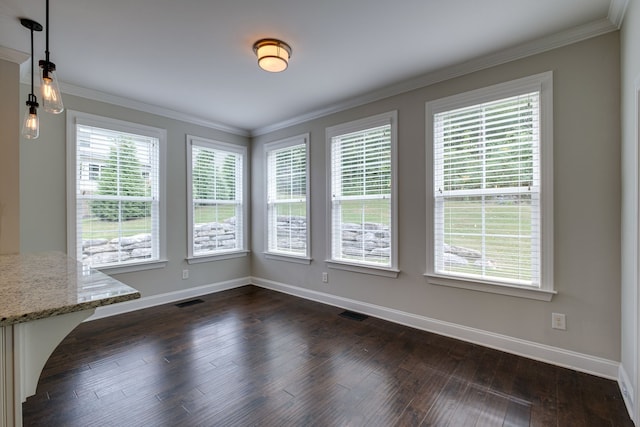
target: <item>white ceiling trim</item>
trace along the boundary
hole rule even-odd
[[[408,80],[358,97],[301,115],[292,118],[281,122],[251,130],[251,136],[258,136],[335,113],[389,97],[444,81],[467,74],[554,49],[608,33],[619,29],[608,17],[567,30],[488,55],[483,56],[463,63],[432,72],[417,78]],[[629,0],[612,0],[612,2],[625,2]]]
[[[630,0],[611,0],[608,14],[608,18],[616,28],[620,29],[622,25],[623,20],[629,1]]]
[[[0,60],[4,60],[21,65],[30,58],[30,55],[26,53],[9,48],[8,47],[0,46]]]
[[[169,118],[237,135],[246,137],[251,136],[247,130],[227,125],[207,119],[176,111],[162,107],[95,90],[72,85],[60,82],[60,88],[62,93],[120,106]]]

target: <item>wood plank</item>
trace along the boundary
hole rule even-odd
[[[553,366],[373,318],[360,322],[340,317],[341,309],[250,286],[200,297],[205,302],[182,308],[169,304],[81,324],[53,353],[41,376],[37,394],[23,404],[25,426],[133,426],[162,425],[181,426],[204,425],[316,425],[417,426],[421,425],[482,426],[541,426],[588,425],[633,427],[615,382]]]

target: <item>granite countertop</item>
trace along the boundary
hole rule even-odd
[[[140,298],[140,294],[137,290],[114,279],[101,272],[86,267],[60,252],[45,252],[41,253],[31,253],[0,255],[0,327],[97,307]]]

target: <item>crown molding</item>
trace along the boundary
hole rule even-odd
[[[251,130],[251,136],[258,136],[342,111],[437,83],[516,60],[555,49],[601,35],[618,30],[617,26],[607,17],[585,24],[542,38],[448,67],[371,92],[361,96],[352,97],[342,102],[303,114],[281,122]],[[629,0],[612,0],[612,4],[616,2],[625,2]]]
[[[145,103],[95,90],[60,82],[60,88],[62,92],[71,95],[132,109],[157,115],[164,117],[202,126],[221,131],[245,137],[249,137],[250,133],[245,129],[238,128],[220,123],[207,119],[198,117],[150,104]],[[31,72],[24,67],[30,58],[29,54],[9,48],[0,45],[0,60],[4,60],[21,65],[21,83],[26,84],[30,84]]]
[[[246,137],[251,136],[247,130],[227,125],[207,119],[199,117],[158,106],[103,92],[82,87],[76,86],[61,82],[60,86],[61,92],[71,95],[111,104],[153,114],[164,117],[206,127],[233,134]]]
[[[0,60],[3,60],[18,64],[20,65],[26,62],[30,57],[30,55],[26,53],[6,47],[0,45]]]
[[[608,18],[611,23],[618,29],[620,29],[622,25],[624,16],[629,2],[629,0],[611,0],[608,14]]]

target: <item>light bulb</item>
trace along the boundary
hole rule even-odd
[[[41,79],[41,86],[42,108],[47,112],[55,114],[58,114],[64,111],[64,107],[55,71],[55,64],[44,61],[40,61],[40,67],[42,68]]]
[[[39,118],[37,114],[37,107],[27,103],[27,108],[25,112],[25,116],[23,124],[22,133],[23,136],[28,139],[34,139],[38,138],[39,134]]]

